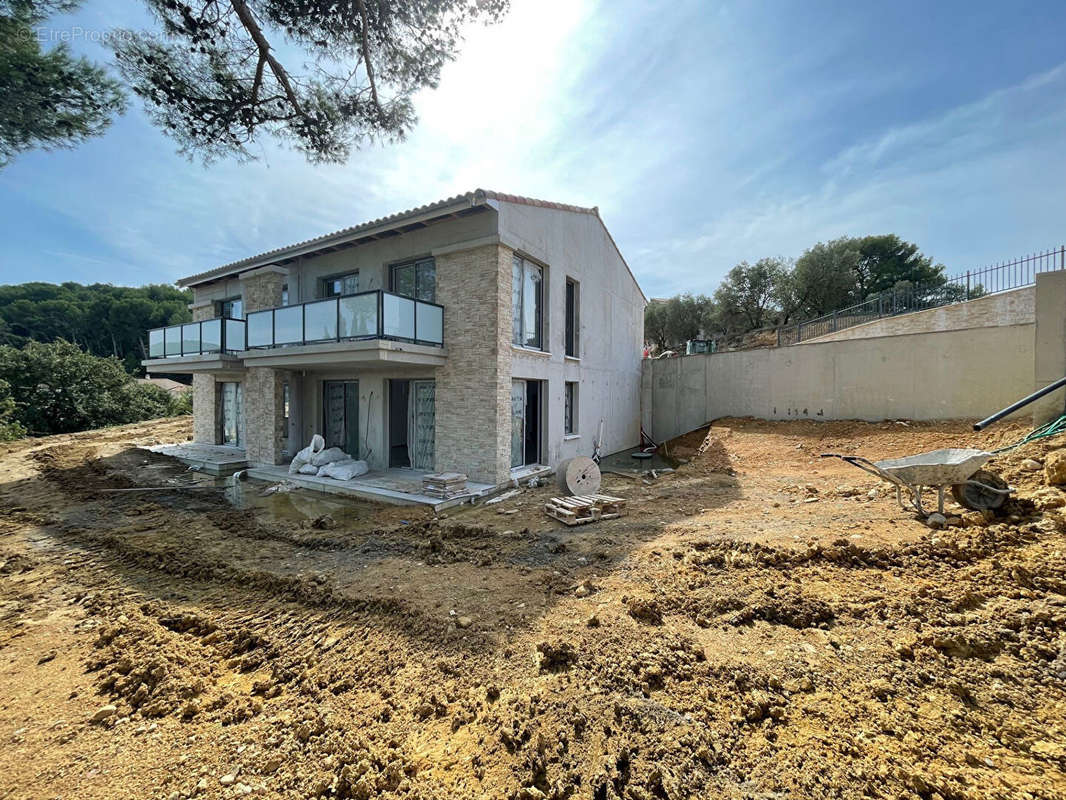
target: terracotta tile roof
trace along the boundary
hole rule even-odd
[[[320,248],[343,244],[364,235],[369,236],[399,227],[405,222],[439,211],[445,214],[445,209],[453,209],[450,213],[486,205],[491,200],[594,215],[599,218],[598,206],[590,208],[542,200],[481,189],[472,191],[365,222],[327,234],[263,252],[257,255],[231,262],[212,269],[180,279],[177,283],[181,286],[189,286],[220,278],[231,274],[283,260]]]

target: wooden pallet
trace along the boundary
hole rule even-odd
[[[601,520],[618,518],[627,514],[626,499],[599,494],[552,498],[545,504],[545,513],[569,526],[585,524]]]

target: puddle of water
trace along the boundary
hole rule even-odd
[[[233,476],[217,478],[214,484],[225,487],[223,496],[234,507],[243,510],[253,510],[277,521],[294,521],[313,520],[327,513],[339,523],[363,521],[373,516],[380,508],[378,504],[353,498],[342,499],[301,489],[263,494],[265,490],[277,484],[250,479],[238,480]]]
[[[666,459],[656,452],[651,454],[651,458],[635,458],[631,455],[640,451],[640,447],[627,450],[612,454],[603,458],[600,463],[601,470],[608,470],[638,474],[654,469],[659,470],[666,468],[675,468],[678,464],[671,459]]]

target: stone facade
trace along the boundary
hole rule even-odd
[[[240,279],[242,288],[241,292],[245,313],[282,306],[282,289],[287,279],[287,270],[279,267],[269,266],[250,271],[242,275]]]
[[[508,479],[510,469],[511,315],[511,275],[512,251],[506,247],[494,244],[436,256],[437,301],[445,307],[444,343],[448,353],[447,363],[438,369],[436,375],[436,470],[465,472],[473,481],[500,484]]]
[[[215,380],[212,375],[203,373],[193,373],[193,440],[198,443],[209,444],[217,444],[218,431],[217,418],[218,411],[217,404],[218,400]]]
[[[245,451],[249,462],[261,464],[280,464],[283,459],[283,440],[285,436],[283,413],[283,387],[286,371],[263,367],[252,367],[247,370],[244,382]]]
[[[189,308],[192,314],[193,321],[202,321],[214,319],[216,315],[214,302],[210,301],[190,304]]]

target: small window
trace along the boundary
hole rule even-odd
[[[403,296],[410,297],[427,302],[436,302],[436,276],[434,259],[430,258],[392,266],[390,272],[390,289],[395,293]]]
[[[289,289],[288,284],[283,284],[281,292],[281,305],[285,306],[289,305]]]
[[[359,292],[359,271],[333,276],[322,279],[322,291],[321,296],[325,298],[354,294]]]
[[[285,435],[287,435],[288,426],[290,421],[291,401],[290,384],[286,380],[282,387],[282,420],[284,427]]]
[[[238,296],[217,302],[217,310],[218,316],[222,318],[243,319],[243,309],[242,298]]]
[[[572,435],[577,433],[577,405],[578,395],[577,382],[566,382],[564,393],[565,397],[564,418],[564,435]]]
[[[513,261],[512,284],[513,344],[543,350],[542,328],[543,324],[542,304],[543,288],[543,268],[516,255]]]
[[[578,283],[568,277],[566,281],[565,308],[565,355],[576,358],[578,353],[579,312],[578,308],[579,288]]]

